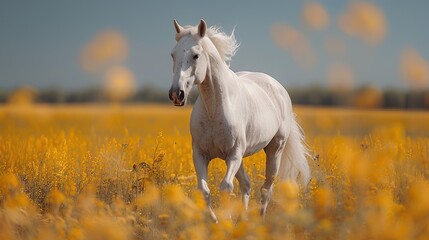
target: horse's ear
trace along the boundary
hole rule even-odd
[[[176,33],[180,33],[183,29],[183,27],[178,24],[175,18],[174,21],[173,21],[176,32]]]
[[[204,37],[206,32],[207,27],[206,22],[202,19],[201,19],[199,24],[198,27],[198,32],[200,36],[200,37]]]

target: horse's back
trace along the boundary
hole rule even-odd
[[[267,94],[269,99],[275,103],[276,107],[286,108],[286,111],[289,115],[291,108],[291,101],[289,95],[284,87],[276,80],[272,77],[267,74],[259,72],[253,72],[243,71],[241,72],[237,72],[236,74],[243,85],[244,86],[249,89],[249,88],[254,89],[256,86]]]

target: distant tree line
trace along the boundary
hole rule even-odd
[[[380,90],[371,86],[364,86],[354,89],[331,89],[321,86],[314,85],[310,86],[297,88],[287,88],[294,104],[318,106],[335,106],[346,107],[369,108],[389,108],[412,109],[429,109],[429,90],[416,90],[388,89]],[[59,88],[52,88],[37,90],[28,88],[19,88],[9,91],[0,91],[0,103],[16,102],[23,101],[39,103],[60,104],[77,104],[82,103],[105,102],[110,101],[106,95],[102,88],[96,87],[78,90],[70,91],[63,90]],[[123,101],[126,103],[135,103],[139,102],[154,103],[168,103],[169,101],[167,90],[148,85],[138,89],[135,93]],[[198,96],[198,92],[194,88],[189,98],[189,103],[194,103]]]
[[[310,87],[294,88],[288,90],[293,102],[302,105],[327,106],[353,107],[362,108],[413,109],[429,109],[429,90],[411,90],[388,88],[381,90],[371,86],[362,86],[358,88],[349,90],[341,89],[331,89],[319,86],[308,86]]]

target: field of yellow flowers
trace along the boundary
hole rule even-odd
[[[204,199],[196,189],[196,180],[192,162],[191,138],[189,132],[190,107],[185,108],[157,105],[129,106],[88,105],[84,106],[0,106],[0,239],[303,239],[426,239],[429,235],[429,112],[366,111],[296,107],[298,118],[306,134],[306,141],[311,153],[308,159],[312,170],[312,180],[307,188],[300,188],[291,183],[277,183],[274,196],[264,222],[259,215],[260,188],[264,180],[264,153],[259,153],[244,160],[253,188],[250,208],[247,213],[243,211],[238,190],[235,197],[227,197],[219,193],[219,185],[225,171],[223,160],[212,160],[209,170],[213,204],[221,222],[214,224],[205,212]]]

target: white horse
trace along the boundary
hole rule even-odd
[[[290,180],[294,181],[299,177],[302,184],[306,185],[310,177],[310,172],[306,157],[306,149],[303,143],[303,136],[300,128],[295,119],[290,98],[283,86],[273,78],[263,73],[251,72],[233,72],[229,67],[228,63],[230,59],[236,52],[238,45],[233,34],[229,36],[214,27],[207,28],[205,21],[201,20],[198,26],[181,26],[174,20],[177,44],[172,51],[174,77],[169,96],[174,105],[179,106],[185,105],[189,93],[193,85],[198,85],[199,96],[193,108],[190,125],[192,138],[193,159],[198,181],[198,188],[202,191],[207,202],[212,219],[218,221],[210,205],[210,191],[207,184],[208,166],[211,159],[216,158],[224,159],[227,165],[226,175],[222,181],[220,188],[223,192],[232,193],[234,176],[238,179],[245,209],[247,210],[251,191],[249,178],[244,168],[242,159],[264,149],[266,156],[266,178],[261,190],[261,215],[265,216],[267,206],[272,194],[274,180],[279,175],[282,180]]]

